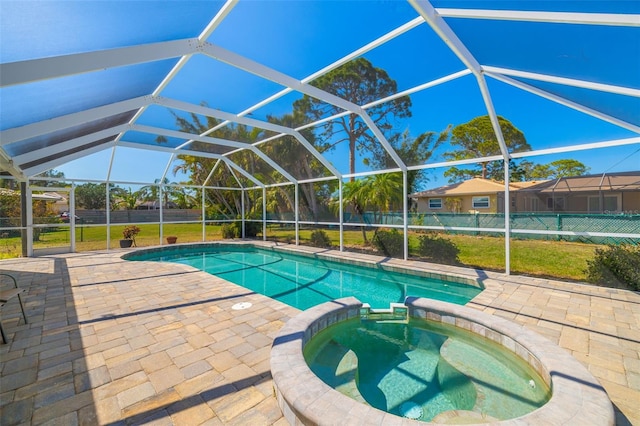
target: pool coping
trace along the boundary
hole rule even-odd
[[[514,353],[531,365],[550,386],[552,393],[550,400],[542,407],[518,418],[490,423],[510,426],[532,424],[562,425],[567,424],[594,425],[611,425],[615,424],[613,407],[605,390],[586,368],[567,352],[544,337],[515,323],[468,307],[422,298],[408,298],[406,302],[411,317],[423,318],[457,326],[490,339]],[[336,322],[358,317],[362,303],[353,296],[324,303],[302,312],[287,322],[275,339],[272,347],[270,361],[274,387],[278,404],[289,424],[359,424],[365,418],[368,424],[403,425],[419,425],[428,423],[399,417],[358,402],[342,394],[321,381],[311,370],[304,359],[303,350],[306,343],[317,333]]]

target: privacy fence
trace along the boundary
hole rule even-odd
[[[513,238],[529,239],[558,240],[599,244],[619,244],[624,243],[639,244],[640,240],[636,238],[580,235],[586,233],[640,234],[640,214],[592,214],[512,213],[509,220]],[[439,230],[452,234],[488,235],[501,236],[504,232],[492,232],[487,229],[503,230],[506,222],[503,214],[461,213],[409,213],[409,229]],[[403,216],[401,212],[379,213],[368,212],[362,215],[344,213],[344,225],[357,225],[403,227]],[[288,215],[268,214],[268,221],[295,221],[293,214]],[[338,220],[327,219],[327,222],[333,222]]]
[[[640,239],[636,238],[584,235],[586,233],[640,234],[640,214],[573,214],[511,213],[510,218],[512,238],[530,239],[558,240],[602,244],[619,244],[623,243],[640,244]],[[488,235],[501,236],[503,232],[496,231],[504,229],[504,214],[428,213],[409,213],[409,229],[441,231],[452,234]],[[375,227],[386,226],[399,228],[403,226],[403,216],[401,212],[393,212],[382,214],[369,212],[362,215],[344,214],[344,226],[358,226],[362,225]],[[111,224],[159,222],[158,210],[144,211],[131,210],[110,212],[110,220]],[[198,210],[184,210],[176,209],[163,211],[163,221],[168,222],[200,222],[202,217]],[[78,210],[76,225],[106,224],[106,212],[103,210]],[[0,228],[4,228],[4,232],[0,234],[0,238],[19,233],[17,229],[11,233],[8,228],[19,227],[20,218],[0,218]],[[266,215],[268,222],[295,223],[294,214],[270,214]],[[338,227],[337,218],[325,217],[320,221],[330,226]],[[314,224],[314,220],[310,218],[303,218],[302,226]],[[207,217],[208,222],[223,218]],[[60,221],[56,218],[51,218],[55,223]]]
[[[579,214],[512,213],[509,217],[513,237],[525,239],[551,239],[603,244],[639,243],[638,239],[619,237],[609,237],[563,234],[564,232],[585,233],[603,233],[640,234],[640,214],[631,215]],[[452,228],[472,228],[476,229],[497,228],[504,228],[505,222],[504,214],[411,214],[410,225]],[[446,230],[452,233],[474,233],[474,230]],[[545,231],[551,233],[530,233],[525,231]],[[394,216],[392,223],[397,220]]]

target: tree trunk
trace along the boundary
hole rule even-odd
[[[317,223],[319,214],[315,190],[313,186],[313,182],[303,186],[303,190],[307,198],[308,204],[314,219]],[[303,168],[308,178],[314,178],[313,174],[309,165],[305,158],[303,162]],[[304,189],[306,186],[307,190]]]
[[[303,195],[307,202],[307,205],[312,215],[315,222],[319,221],[318,220],[317,201],[316,203],[315,193],[313,190],[312,184],[308,184],[306,185],[302,185],[301,187]]]
[[[295,216],[295,207],[296,209],[295,202],[295,197],[293,200],[291,197],[287,191],[286,191],[281,187],[277,187],[278,191],[281,193],[285,200],[285,203],[292,207],[291,208],[291,209]]]
[[[349,169],[351,174],[355,173],[355,155],[356,146],[355,123],[355,119],[356,115],[352,113],[349,117]],[[356,177],[350,177],[350,181],[354,181]]]
[[[365,222],[364,213],[363,209],[360,208],[360,206],[354,205],[354,212],[356,212],[361,218],[361,222],[363,223]],[[366,232],[366,228],[365,226],[361,226],[361,230],[363,237],[365,246],[367,243],[368,245],[368,240]]]

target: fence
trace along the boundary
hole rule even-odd
[[[640,239],[634,238],[569,235],[559,235],[554,232],[574,232],[640,234],[640,214],[560,214],[538,213],[511,213],[510,224],[512,230],[546,231],[550,234],[540,234],[515,232],[511,238],[575,241],[600,244],[640,243]],[[447,229],[446,232],[456,234],[479,234],[474,229],[491,228],[504,229],[504,214],[493,214],[441,213],[437,214],[421,213],[409,213],[409,226],[421,226],[451,228],[470,228],[466,230],[455,230]],[[366,213],[362,216],[345,213],[344,218],[345,226],[351,223],[366,224],[403,226],[403,214],[398,212],[381,214]],[[159,221],[159,210],[130,210],[128,211],[115,211],[110,213],[111,223],[142,223]],[[163,221],[201,221],[201,212],[194,210],[167,209],[163,211]],[[81,210],[76,212],[79,217],[78,224],[106,224],[106,214],[104,210]],[[18,231],[11,232],[7,228],[20,227],[19,218],[0,218],[0,228],[6,228],[4,237],[19,235]],[[291,214],[279,215],[270,213],[266,219],[274,221],[294,221],[295,217]],[[333,222],[337,225],[337,218],[322,218],[328,223]],[[499,237],[503,233],[493,233]]]
[[[510,218],[510,224],[512,231],[544,231],[550,234],[543,234],[514,232],[511,238],[559,240],[600,244],[619,244],[623,243],[640,244],[640,238],[569,235],[560,235],[556,232],[578,232],[601,233],[640,234],[640,214],[570,214],[536,213],[511,213]],[[471,228],[467,230],[457,230],[447,229],[446,232],[453,234],[479,234],[473,229],[504,229],[504,214],[444,213],[409,213],[409,226],[420,226],[450,228]],[[403,226],[403,212],[378,213],[368,212],[363,215],[355,215],[345,212],[344,217],[345,226],[351,223],[359,224]],[[267,219],[276,221],[281,220],[295,221],[293,213],[283,214],[274,214],[270,213]],[[483,232],[484,235],[502,236],[503,233],[491,233]],[[327,218],[326,222],[338,222],[338,218]]]
[[[603,233],[640,234],[640,214],[626,215],[617,214],[613,215],[601,214],[556,214],[534,213],[511,213],[510,218],[510,225],[512,230],[554,231]],[[504,228],[505,221],[504,214],[448,214],[411,214],[410,224],[417,226],[456,227],[479,228]],[[515,233],[514,238],[531,239],[552,239],[602,244],[639,243],[639,239],[635,238],[611,237],[546,234]],[[477,231],[470,230],[468,231],[446,231],[453,233],[473,233]],[[396,216],[390,218],[390,223],[396,223]]]
[[[110,222],[115,224],[122,223],[135,223],[160,222],[160,210],[116,210],[110,212]],[[200,221],[202,216],[201,210],[193,209],[163,209],[163,222],[196,221]],[[90,224],[106,224],[106,210],[98,209],[100,210],[76,210],[76,215],[81,223]]]

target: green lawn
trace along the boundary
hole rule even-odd
[[[586,279],[587,260],[592,258],[597,245],[556,241],[528,240],[515,240],[511,240],[511,273],[582,281]],[[459,258],[463,266],[476,267],[489,270],[504,271],[504,238],[500,237],[459,235],[446,235],[460,250]],[[106,226],[77,227],[76,238],[76,251],[102,250],[107,248],[106,239]],[[163,236],[174,235],[178,237],[178,243],[202,241],[202,224],[165,224]],[[39,240],[33,244],[35,249],[69,245],[69,229],[60,227],[56,231],[42,233]],[[151,246],[160,244],[159,225],[148,225],[142,224],[136,242],[138,247]],[[362,233],[359,229],[345,228],[344,243],[348,250],[374,250],[364,244]],[[276,225],[270,225],[267,230],[267,239],[288,242],[295,242],[295,232],[293,227],[283,227]],[[19,237],[0,239],[0,259],[20,256],[21,245]],[[110,247],[118,249],[124,225],[112,225]],[[206,230],[206,241],[221,240],[221,225],[207,225]],[[339,246],[339,229],[325,229],[334,247]],[[300,244],[309,244],[312,229],[300,229]],[[419,234],[410,233],[410,254],[414,253],[417,246]],[[369,240],[374,232],[367,232]]]
[[[586,274],[587,260],[592,259],[597,245],[556,241],[530,240],[511,240],[511,273],[581,281],[586,281]],[[460,249],[459,259],[462,265],[497,271],[505,271],[505,240],[501,237],[458,235],[444,235]],[[345,231],[344,238],[345,247],[361,249],[365,246],[361,231]],[[278,231],[271,230],[268,234],[269,238],[284,241],[294,240],[295,234],[293,229]],[[409,239],[410,255],[414,255],[417,247],[419,234],[410,232]],[[331,239],[334,246],[339,246],[339,230],[325,230]],[[308,244],[312,230],[300,230],[300,244]],[[369,240],[373,236],[373,232],[367,232]]]

